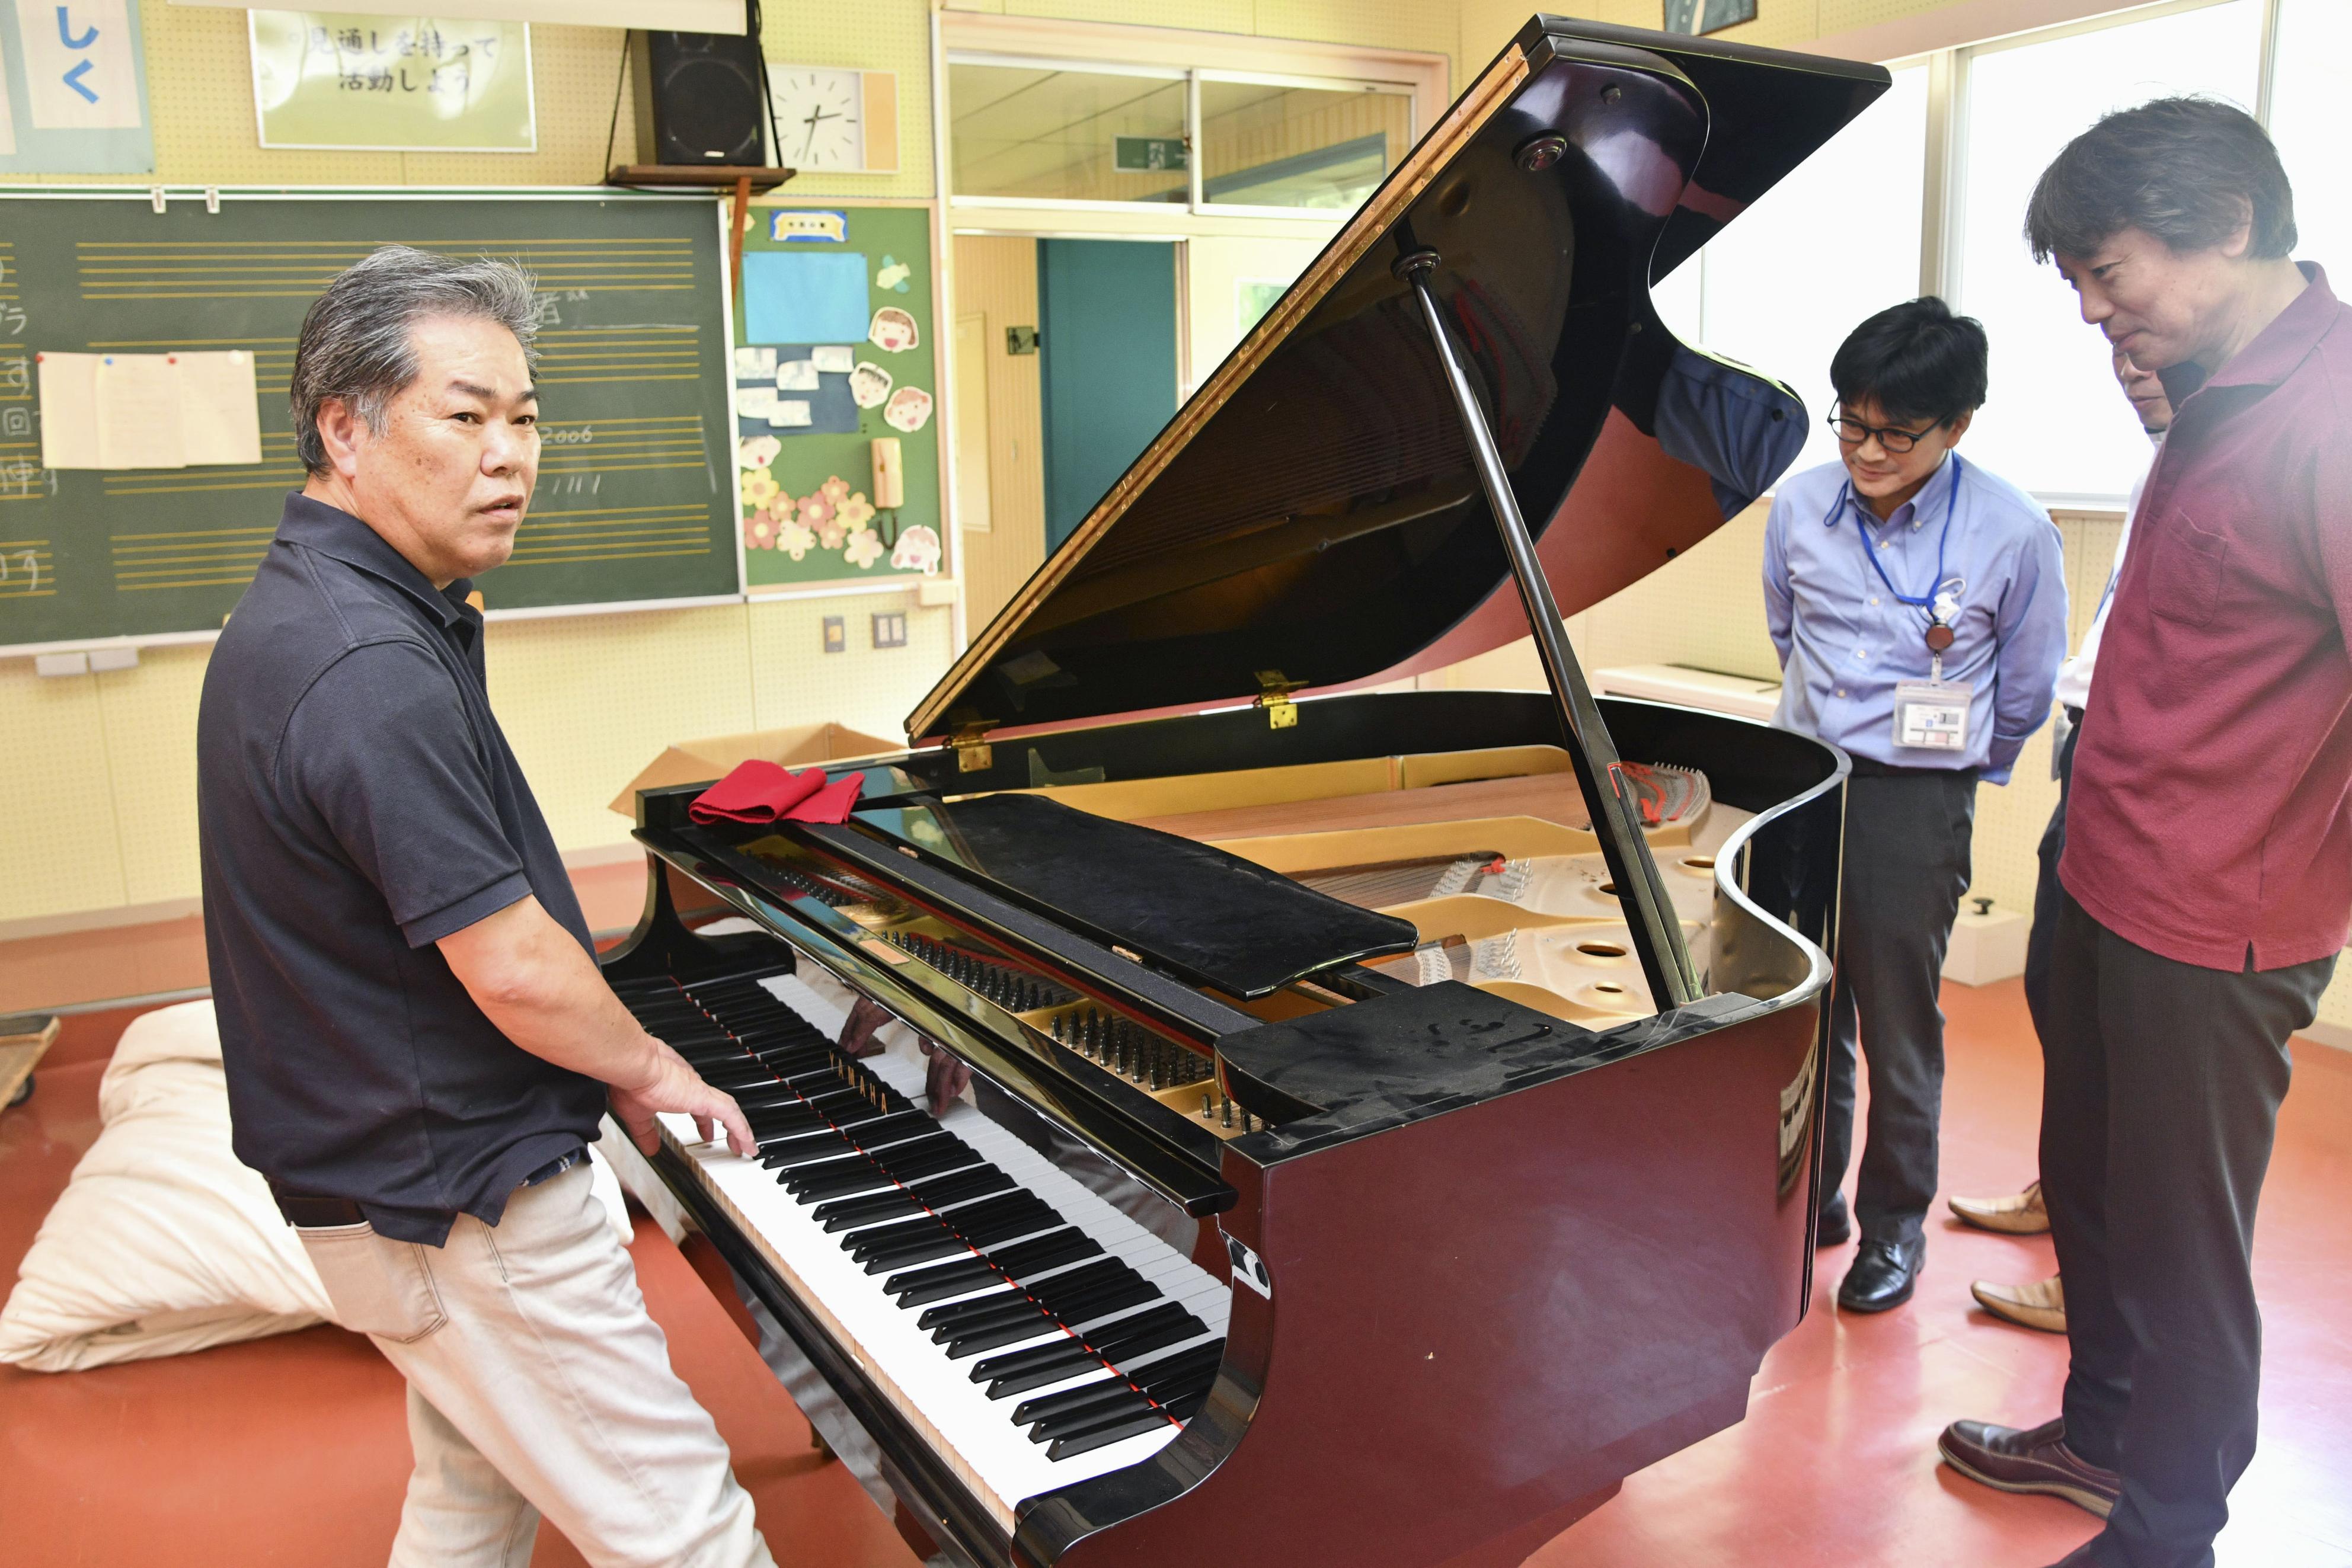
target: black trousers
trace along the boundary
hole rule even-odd
[[[1827,1079],[1822,1189],[1826,1207],[1844,1176],[1853,1150],[1858,1045],[1868,1064],[1871,1102],[1856,1193],[1855,1218],[1863,1239],[1893,1242],[1917,1239],[1937,1191],[1941,1092],[1944,1072],[1943,1017],[1937,1005],[1940,972],[1961,895],[1969,883],[1975,776],[1972,772],[1864,773],[1858,769],[1848,784],[1837,963]]]
[[[2081,711],[2069,709],[2073,722],[2057,753],[2057,779],[2060,788],[2059,800],[2038,846],[2039,868],[2022,981],[2030,1013],[2039,1037],[2047,1038],[2048,989],[2051,951],[2056,930],[2061,891],[2058,870],[2065,841],[2065,820],[2075,747],[2080,735]]]
[[[2065,1291],[2071,1359],[2063,1402],[2067,1442],[2085,1461],[2122,1471],[2123,1495],[2095,1552],[2108,1568],[2206,1568],[2227,1513],[2226,1496],[2254,1452],[2261,1328],[2249,1265],[2256,1207],[2291,1071],[2287,1037],[2312,1021],[2335,957],[2260,973],[2207,969],[2158,956],[2108,930],[2062,890],[2049,961],[2041,1171]]]

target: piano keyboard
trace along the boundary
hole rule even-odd
[[[632,980],[614,988],[646,1026],[740,1100],[761,1146],[753,1158],[698,1139],[690,1117],[663,1116],[663,1137],[815,1315],[1010,1531],[1021,1499],[1139,1462],[1171,1441],[1204,1399],[1222,1356],[1230,1289],[990,1120],[962,1103],[934,1120],[923,1103],[923,1065],[902,1057],[846,1058],[833,1048],[845,1016],[801,981],[771,967],[690,983]]]

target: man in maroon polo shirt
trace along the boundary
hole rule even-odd
[[[2066,1294],[2071,1361],[2060,1419],[2027,1430],[1957,1421],[1939,1443],[1947,1463],[1995,1488],[2065,1496],[2108,1520],[2061,1568],[2203,1568],[2255,1443],[2260,1324],[2249,1267],[2256,1206],[2291,1069],[2287,1037],[2310,1023],[2352,919],[2352,317],[2315,266],[2295,264],[2292,193],[2273,147],[2252,118],[2217,101],[2170,98],[2107,116],[2068,145],[2040,179],[2026,216],[2029,243],[2078,290],[2083,316],[2138,364],[2160,371],[2176,418],[2141,501],[2076,750],[2051,986],[2040,1166]]]

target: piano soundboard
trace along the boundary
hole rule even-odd
[[[923,1068],[901,1056],[849,1057],[835,1046],[846,1017],[787,969],[770,963],[700,978],[625,980],[614,988],[642,1023],[739,1101],[760,1143],[756,1158],[698,1139],[690,1117],[663,1116],[662,1137],[703,1190],[822,1317],[1010,1531],[1023,1497],[1139,1462],[1173,1439],[1204,1398],[1222,1355],[1231,1289],[966,1103],[934,1119],[923,1103]]]

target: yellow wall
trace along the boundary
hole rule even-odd
[[[493,701],[563,849],[589,852],[623,842],[626,825],[604,803],[671,739],[828,718],[890,736],[950,658],[950,612],[917,606],[911,595],[875,594],[833,600],[497,623],[487,639]],[[205,649],[150,649],[133,671],[41,679],[28,659],[0,659],[0,932],[196,895],[194,733]],[[624,36],[615,30],[541,26],[532,32],[540,151],[530,156],[268,151],[257,147],[244,14],[236,11],[151,4],[142,7],[158,168],[131,183],[402,184],[593,183],[602,177]],[[808,177],[790,188],[796,196],[933,196],[929,8],[923,0],[818,0],[768,9],[766,52],[776,61],[893,70],[898,77],[900,170],[892,175]],[[1454,0],[1205,0],[1177,10],[1139,0],[997,0],[972,9],[1353,43],[1452,54],[1460,41]],[[895,607],[908,612],[908,647],[872,652],[868,616]],[[820,654],[823,615],[846,617],[849,652]],[[616,146],[629,157],[635,123],[624,100]]]

